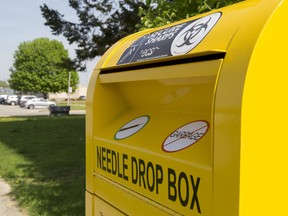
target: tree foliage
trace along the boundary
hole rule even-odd
[[[32,91],[33,92],[42,92],[45,96],[49,93],[53,93],[67,91],[68,85],[69,72],[71,72],[71,77],[70,84],[73,90],[75,90],[79,81],[78,73],[73,69],[73,65],[69,56],[62,43],[56,40],[50,40],[46,38],[38,38],[33,41],[21,42],[14,54],[14,60],[13,67],[10,69],[11,73],[9,83],[11,88],[24,92]]]
[[[137,25],[140,30],[151,28],[158,27],[180,20],[199,14],[206,12],[234,3],[238,2],[243,0],[146,0],[146,8],[139,7],[139,15],[141,18],[141,23]]]
[[[146,8],[141,0],[69,0],[69,6],[75,10],[77,14],[79,22],[77,24],[64,19],[64,15],[58,11],[50,8],[45,4],[40,7],[44,18],[46,19],[45,25],[50,27],[54,35],[63,35],[68,40],[70,44],[75,43],[78,47],[76,50],[78,70],[86,68],[81,64],[87,60],[92,59],[96,56],[100,56],[112,45],[117,41],[125,36],[135,32],[137,30],[135,27],[137,23],[140,23],[140,17],[137,15],[139,6]]]

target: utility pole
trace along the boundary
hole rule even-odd
[[[70,106],[70,94],[72,91],[72,90],[70,86],[71,75],[71,71],[69,71],[68,80],[68,86],[67,101],[67,106]]]

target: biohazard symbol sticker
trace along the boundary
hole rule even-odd
[[[173,56],[177,55],[186,54],[199,44],[210,31],[221,17],[221,13],[215,13],[210,15],[209,15],[199,19],[194,22],[191,23],[182,30],[177,35],[172,42],[171,47],[171,53]]]
[[[168,152],[175,152],[187,148],[192,145],[199,141],[202,137],[204,137],[207,132],[209,128],[209,124],[208,122],[203,120],[198,120],[200,121],[195,121],[187,124],[177,129],[168,136],[163,143],[162,147],[163,151]]]

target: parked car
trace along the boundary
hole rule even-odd
[[[5,98],[6,100],[7,96],[8,95],[2,95],[4,94],[0,95],[0,98]]]
[[[5,104],[5,98],[4,97],[0,97],[0,104]]]
[[[9,95],[6,100],[6,103],[10,105],[14,105],[13,106],[17,104],[18,100],[18,95]]]
[[[47,108],[51,107],[56,106],[56,103],[42,98],[33,98],[35,99],[28,100],[25,105],[25,106],[27,109],[42,108]]]
[[[86,100],[86,96],[82,95],[77,99],[82,100]]]
[[[0,104],[5,104],[5,103],[7,96],[8,95],[0,95]]]
[[[19,106],[21,107],[25,107],[26,102],[29,100],[36,98],[38,96],[32,95],[24,95],[20,96],[20,97],[18,101]]]

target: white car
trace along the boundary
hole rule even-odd
[[[38,98],[34,95],[21,95],[19,98],[18,103],[20,107],[25,107],[25,103],[29,100],[36,98]]]
[[[17,104],[19,96],[18,98],[18,95],[11,95],[7,97],[6,102],[7,104],[12,105],[13,105],[13,106]]]
[[[25,105],[25,106],[27,109],[42,108],[47,108],[56,106],[56,103],[42,98],[33,98],[35,99],[28,100]]]
[[[0,98],[7,98],[8,95],[0,95]]]

